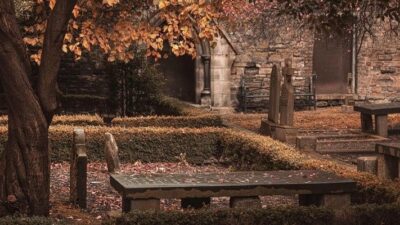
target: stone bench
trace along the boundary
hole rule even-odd
[[[373,132],[381,136],[386,137],[388,136],[388,114],[400,113],[400,103],[389,103],[387,104],[366,104],[358,105],[354,106],[354,111],[361,112],[361,127],[363,132]],[[373,126],[373,121],[372,116],[375,115],[375,130]]]
[[[210,204],[210,197],[220,197],[225,196],[230,197],[230,207],[248,207],[255,206],[260,207],[261,203],[258,196],[275,195],[299,195],[299,205],[311,205],[324,206],[334,208],[340,208],[351,203],[350,193],[356,190],[356,184],[354,181],[341,178],[333,174],[320,171],[306,170],[292,170],[288,171],[268,171],[236,172],[220,174],[166,174],[134,175],[110,174],[110,183],[122,196],[122,206],[124,213],[133,210],[160,210],[160,199],[181,199],[181,204],[182,208],[192,207],[197,208]]]
[[[386,179],[395,179],[400,177],[399,171],[400,167],[399,165],[400,161],[400,143],[393,143],[389,144],[377,144],[376,147],[376,152],[378,155],[378,160],[377,173],[378,177]]]

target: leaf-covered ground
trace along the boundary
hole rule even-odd
[[[57,220],[64,220],[71,224],[80,224],[84,225],[99,224],[106,219],[120,214],[121,210],[121,196],[109,185],[109,174],[105,163],[88,163],[88,179],[87,183],[88,191],[88,209],[81,210],[69,203],[69,163],[53,163],[51,166],[51,205],[52,203],[51,217]],[[199,166],[192,166],[183,161],[179,163],[142,163],[138,162],[130,164],[122,164],[121,173],[134,174],[174,173],[194,174],[192,173],[222,173],[229,172],[230,168],[215,165]],[[291,205],[298,204],[294,196],[270,196],[262,198],[263,207],[281,205]],[[161,199],[161,206],[162,210],[180,210],[180,199]],[[229,198],[222,197],[220,198],[212,198],[212,207],[220,208],[221,207],[229,207]]]
[[[295,126],[301,129],[312,130],[324,130],[328,131],[330,130],[353,129],[360,129],[360,114],[357,112],[348,113],[342,112],[341,107],[332,107],[328,108],[320,108],[315,111],[305,111],[295,112]],[[267,118],[267,113],[250,113],[246,114],[242,113],[237,113],[235,114],[230,114],[225,116],[225,119],[234,124],[253,131],[257,132],[260,127],[261,119]],[[400,128],[400,115],[394,114],[389,116],[389,124],[390,128],[397,127],[395,128]]]

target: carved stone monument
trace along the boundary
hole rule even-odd
[[[81,208],[87,208],[87,202],[86,198],[87,194],[87,158],[86,147],[85,143],[86,143],[84,130],[79,128],[75,128],[73,134],[73,145],[71,151],[70,174],[70,201],[75,204],[77,204]]]
[[[275,139],[285,142],[291,143],[295,143],[297,134],[297,129],[293,127],[294,123],[294,102],[295,98],[294,93],[294,88],[292,82],[292,78],[294,74],[294,71],[291,65],[291,60],[286,59],[284,68],[280,69],[280,66],[273,65],[270,81],[270,95],[268,116],[268,120],[262,120],[261,125],[260,131],[264,134],[270,136]],[[284,81],[281,87],[281,76],[284,76]]]
[[[108,170],[111,173],[118,173],[120,170],[120,163],[118,155],[118,147],[116,142],[112,134],[110,133],[105,133],[106,140],[105,143],[105,149],[104,149]]]

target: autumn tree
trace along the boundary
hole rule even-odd
[[[147,56],[158,58],[165,42],[169,43],[174,54],[179,55],[188,54],[195,56],[194,46],[197,38],[213,39],[217,32],[211,20],[216,16],[213,5],[203,0],[159,0],[153,1],[131,0],[55,0],[41,0],[27,1],[30,5],[27,13],[29,20],[21,26],[17,19],[14,0],[0,0],[0,81],[5,93],[8,109],[8,140],[0,159],[0,216],[18,211],[32,215],[49,215],[49,194],[50,188],[48,131],[54,114],[57,108],[57,74],[63,52],[72,52],[78,61],[83,52],[100,51],[110,61],[117,60],[127,62],[135,57],[129,48],[134,44],[138,44],[147,49]],[[39,65],[38,80],[31,79],[33,72],[31,65],[31,60]]]

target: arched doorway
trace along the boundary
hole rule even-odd
[[[159,68],[164,76],[165,80],[165,89],[164,91],[166,95],[185,101],[193,103],[196,103],[196,86],[195,65],[195,61],[191,57],[186,55],[178,57],[170,53],[169,58],[163,59],[159,62]]]

